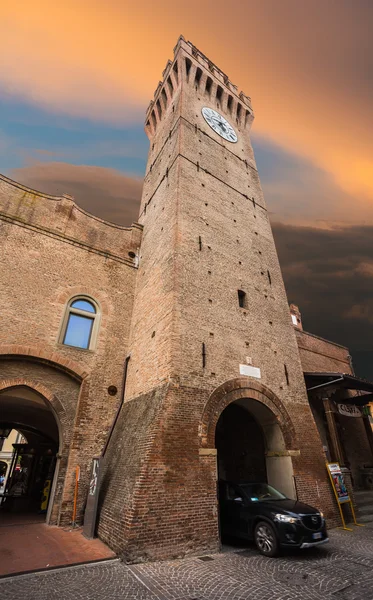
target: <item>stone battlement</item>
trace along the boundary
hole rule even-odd
[[[125,262],[130,266],[134,266],[134,260],[131,255],[137,254],[137,249],[140,245],[142,226],[136,223],[129,227],[124,227],[108,222],[85,211],[76,204],[72,196],[65,194],[58,196],[50,195],[35,190],[16,182],[5,176],[0,174],[0,219],[14,222],[22,226],[42,231],[46,234],[64,238],[68,242],[80,245],[91,251],[102,253]]]
[[[227,107],[229,112],[238,123],[253,121],[253,111],[251,103],[251,98],[242,92],[238,92],[237,86],[232,83],[227,75],[190,42],[185,40],[181,35],[174,49],[174,61],[168,61],[162,74],[163,80],[159,82],[154,94],[154,99],[150,102],[146,114],[145,130],[150,134],[154,134],[158,124],[171,102],[183,79],[189,83],[193,83],[200,92],[207,94],[210,101]]]

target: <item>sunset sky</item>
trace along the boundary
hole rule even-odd
[[[19,0],[1,7],[0,32],[0,172],[22,183],[49,193],[70,193],[83,208],[102,217],[127,225],[136,219],[148,147],[143,128],[144,113],[180,33],[220,67],[236,85],[252,98],[255,114],[252,139],[289,298],[300,306],[306,330],[349,346],[358,372],[373,379],[373,40],[373,3],[369,0],[269,0],[228,3],[218,0],[178,2],[169,0],[126,2],[115,0],[65,0],[61,3]]]

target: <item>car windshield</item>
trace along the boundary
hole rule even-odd
[[[277,490],[271,486],[265,483],[251,483],[249,484],[241,484],[240,486],[244,491],[246,496],[253,502],[258,501],[266,501],[283,500],[287,498],[285,496]]]

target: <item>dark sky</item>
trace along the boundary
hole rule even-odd
[[[306,330],[349,346],[358,372],[373,379],[373,147],[372,124],[373,88],[373,2],[369,0],[261,0],[247,0],[231,5],[222,0],[161,0],[136,3],[117,0],[66,0],[57,4],[46,0],[20,1],[2,6],[0,25],[0,171],[24,184],[53,194],[70,193],[82,207],[93,213],[126,225],[135,220],[148,148],[142,125],[145,111],[180,34],[189,39],[251,97],[256,115],[253,127],[253,141],[261,179],[269,211],[289,299],[300,306]]]

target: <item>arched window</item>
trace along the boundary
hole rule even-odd
[[[96,342],[98,326],[99,316],[98,308],[96,304],[93,300],[83,297],[74,297],[68,304],[63,325],[61,339],[62,344],[88,350],[93,348]]]

